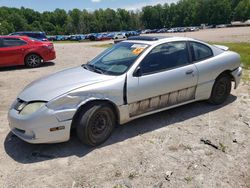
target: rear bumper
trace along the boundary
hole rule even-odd
[[[239,67],[230,73],[232,74],[232,75],[234,79],[235,83],[234,89],[236,89],[239,85],[242,75],[242,69],[243,68]]]
[[[45,62],[50,61],[56,59],[56,52],[53,50],[48,52],[44,54],[43,55],[43,61]]]

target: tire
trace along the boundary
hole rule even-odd
[[[30,68],[35,68],[40,66],[42,62],[42,60],[40,56],[36,54],[30,54],[26,56],[25,59],[25,65]]]
[[[220,76],[216,79],[216,80],[213,86],[212,92],[209,101],[210,103],[215,105],[219,105],[224,103],[227,99],[230,94],[231,90],[231,79],[229,75],[224,74]]]
[[[110,136],[115,126],[115,115],[110,105],[104,104],[99,104],[97,105],[92,105],[87,109],[80,111],[76,124],[76,129],[78,137],[82,142],[83,143],[90,146],[97,146],[105,142]]]

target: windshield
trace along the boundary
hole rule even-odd
[[[138,57],[148,46],[149,45],[144,44],[121,42],[106,50],[91,61],[87,64],[83,65],[86,69],[103,74],[114,75],[120,75],[126,72],[135,61]]]

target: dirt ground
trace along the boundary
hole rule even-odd
[[[205,102],[198,102],[138,119],[123,126],[118,126],[109,140],[104,144],[97,148],[86,147],[80,143],[73,131],[70,141],[66,143],[46,145],[33,145],[23,142],[9,132],[7,117],[8,108],[17,95],[27,84],[36,79],[69,67],[77,66],[91,59],[104,49],[92,46],[99,43],[74,43],[70,44],[56,44],[57,60],[35,69],[17,68],[0,68],[0,187],[8,188],[17,187],[59,187],[124,188],[143,188],[150,187],[154,188],[177,187],[212,187],[250,187],[250,84],[244,81],[237,90],[233,90],[226,104],[219,106],[213,106]],[[225,41],[229,42],[238,41],[250,42],[250,27],[244,28],[221,29],[201,31],[193,33],[185,33],[185,35],[208,41]],[[210,140],[218,149],[203,143],[200,139]]]
[[[237,27],[233,28],[229,28],[213,29],[201,30],[197,32],[190,32],[178,33],[168,34],[170,33],[158,34],[159,35],[163,35],[172,36],[172,35],[176,36],[189,37],[205,41],[214,42],[245,42],[249,43],[250,41],[250,27]],[[149,34],[152,35],[156,35],[154,34]]]

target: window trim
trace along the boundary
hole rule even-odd
[[[11,48],[20,47],[24,46],[28,44],[28,42],[19,38],[13,38],[6,37],[2,38],[4,43],[5,38],[6,39],[13,39],[23,41],[25,44],[17,46],[3,46],[3,48]]]
[[[208,59],[214,57],[214,53],[212,49],[207,45],[203,43],[195,41],[188,41],[188,43],[190,50],[191,59],[192,63],[195,63],[203,61]],[[193,50],[191,47],[191,43],[195,43],[200,44],[207,47],[211,52],[212,55],[209,56],[205,58],[199,60],[195,60],[194,48]]]
[[[188,41],[184,40],[179,40],[181,41],[175,41],[162,43],[152,48],[150,52],[148,52],[148,54],[143,58],[139,64],[135,69],[133,73],[133,77],[141,77],[150,75],[162,72],[164,72],[168,71],[182,67],[183,67],[193,64],[192,59],[191,53],[191,49],[189,49],[189,46]],[[182,42],[186,43],[186,45],[188,53],[188,58],[189,62],[187,64],[174,67],[170,68],[163,69],[156,71],[148,73],[143,73],[139,76],[136,75],[136,73],[138,70],[138,68],[141,68],[141,65],[144,59],[157,47],[164,44],[171,43],[179,43],[177,42]]]

